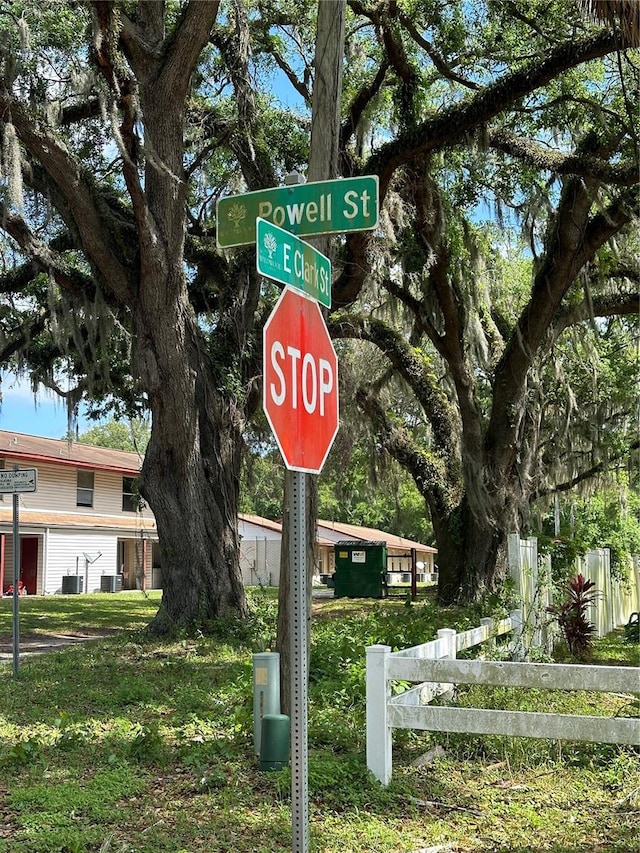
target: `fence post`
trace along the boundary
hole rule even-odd
[[[493,654],[496,647],[496,640],[494,635],[493,637],[494,623],[493,617],[482,617],[480,620],[480,625],[486,629],[485,633],[486,637],[486,645],[490,654]]]
[[[443,640],[447,650],[444,657],[447,659],[456,659],[457,655],[456,636],[456,630],[446,628],[437,630],[437,638]],[[454,698],[455,685],[452,683],[442,683],[440,686],[442,690],[441,694],[443,698],[450,700]]]
[[[388,723],[388,703],[391,691],[387,681],[387,664],[392,647],[385,645],[377,644],[366,648],[366,749],[367,767],[385,787],[390,782],[392,773],[392,740],[391,729]]]
[[[518,534],[509,534],[507,541],[508,560],[510,575],[514,582],[516,594],[522,599],[524,595],[524,586],[522,566],[522,558],[520,544],[520,539]]]
[[[511,646],[511,650],[512,658],[516,661],[524,661],[526,657],[524,630],[524,623],[522,610],[518,609],[510,612],[513,636]]]
[[[443,639],[447,648],[446,659],[456,659],[457,655],[456,640],[456,630],[445,628],[437,630],[437,635],[438,639]]]
[[[615,613],[613,587],[611,572],[610,553],[609,547],[602,549],[602,563],[606,587],[606,594],[608,599],[607,604],[607,610],[608,624],[606,629],[607,633],[613,632],[618,625]],[[616,583],[619,587],[620,582]]]

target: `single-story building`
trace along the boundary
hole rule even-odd
[[[436,571],[435,558],[438,550],[430,546],[373,528],[359,526],[332,521],[318,520],[317,527],[319,540],[330,542],[330,547],[320,548],[322,574],[332,574],[335,569],[335,543],[346,540],[360,540],[368,542],[385,542],[387,553],[387,567],[390,583],[408,582],[403,576],[411,572],[412,560],[416,562],[417,572],[420,580],[430,580]]]
[[[280,562],[282,531],[282,523],[253,515],[240,513],[238,517],[238,531],[240,538],[240,565],[245,586],[278,586],[280,577]]]
[[[317,560],[314,575],[318,578],[324,575],[332,575],[335,570],[335,543],[345,540],[359,540],[365,542],[384,542],[386,546],[389,583],[409,583],[406,575],[411,573],[412,561],[416,563],[418,579],[422,581],[434,579],[436,548],[376,529],[326,520],[317,520],[316,532]],[[280,523],[255,516],[239,514],[239,531],[241,538],[241,564],[245,585],[277,585],[279,579],[282,527]]]
[[[137,493],[136,484],[143,458],[135,453],[0,430],[0,470],[36,469],[37,490],[18,494],[20,549],[20,580],[27,594],[44,594],[162,588],[160,557],[155,517]],[[331,521],[317,521],[317,576],[334,573],[334,542],[346,539],[386,542],[389,570],[398,574],[409,570],[412,551],[420,573],[433,574],[435,549],[385,532]],[[240,560],[244,585],[279,585],[282,527],[279,522],[247,514],[239,514]],[[11,585],[13,581],[13,493],[0,493],[0,597]]]

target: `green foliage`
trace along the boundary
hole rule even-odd
[[[160,731],[158,724],[154,722],[149,724],[137,724],[133,730],[133,736],[129,744],[127,752],[128,756],[137,761],[147,763],[156,763],[165,759],[165,748],[164,739]]]
[[[18,240],[14,229],[4,254],[2,338],[34,379],[51,378],[64,366],[73,398],[89,393],[101,414],[113,406],[135,413],[143,397],[130,371],[161,378],[163,345],[185,364],[186,350],[202,353],[197,366],[220,395],[198,394],[201,407],[237,405],[237,425],[255,414],[261,373],[259,338],[273,291],[247,273],[250,250],[222,253],[215,247],[216,202],[220,195],[260,189],[309,162],[309,112],[314,79],[316,2],[222,5],[214,26],[205,34],[184,104],[170,103],[174,120],[186,118],[163,162],[181,165],[159,170],[153,140],[163,137],[169,112],[145,97],[158,56],[191,47],[176,31],[186,5],[177,1],[157,6],[164,18],[151,24],[144,3],[101,4],[94,20],[88,3],[62,2],[47,5],[18,0],[4,4],[0,21],[3,85],[10,107],[4,110],[3,151],[17,175],[24,162],[24,205],[9,175],[6,195],[37,239]],[[603,176],[637,154],[637,112],[629,108],[637,71],[617,50],[572,67],[567,57],[554,68],[553,53],[562,44],[567,52],[601,26],[585,19],[580,4],[559,0],[512,3],[406,0],[392,3],[356,4],[348,7],[342,100],[340,168],[344,174],[368,170],[384,176],[385,202],[380,228],[366,248],[367,274],[359,310],[387,319],[425,356],[424,385],[446,389],[465,406],[453,420],[469,433],[446,449],[434,446],[437,416],[400,381],[386,381],[398,368],[363,357],[359,375],[389,396],[388,412],[436,463],[437,476],[418,493],[410,479],[380,465],[381,447],[367,436],[346,442],[320,487],[321,515],[390,530],[425,543],[433,539],[423,499],[444,487],[443,526],[467,485],[462,479],[494,470],[490,459],[470,458],[471,447],[493,447],[501,432],[482,440],[492,402],[496,366],[506,350],[529,352],[529,345],[510,337],[531,293],[531,278],[559,231],[553,223],[562,177],[533,141],[540,140],[559,163],[576,150],[578,174],[582,140],[594,135]],[[548,432],[518,436],[520,446],[543,448],[535,470],[494,471],[501,490],[575,470],[576,460],[616,456],[628,441],[634,356],[626,321],[610,321],[604,335],[591,319],[554,342],[554,351],[531,364],[530,397],[523,425],[549,424]],[[626,252],[633,258],[634,240],[621,239],[590,259],[582,277],[550,297],[565,309],[615,291]],[[242,510],[280,517],[282,469],[260,444],[252,472],[247,466]],[[162,269],[185,272],[189,289],[175,301],[180,275],[145,277],[149,225],[167,219],[186,240],[163,241],[181,256],[163,258]],[[184,306],[202,340],[157,341],[170,327],[145,328],[151,303],[172,310],[189,296],[192,305]],[[362,258],[336,236],[333,251],[343,293],[357,293]],[[541,61],[550,62],[535,92],[511,90],[509,76]],[[601,214],[618,189],[603,178],[592,194]],[[351,383],[345,383],[345,431],[351,436],[356,420]],[[153,179],[180,181],[180,192],[143,192]],[[569,456],[550,450],[569,446],[557,427],[565,422],[573,442]],[[21,149],[8,143],[22,115]],[[75,212],[71,200],[86,186],[92,190]],[[424,195],[426,217],[415,208],[417,186]],[[189,67],[189,50],[173,64],[176,70]],[[32,325],[45,317],[46,330],[33,335]],[[497,131],[520,141],[496,143]],[[611,544],[621,556],[628,542]],[[160,399],[153,401],[158,415],[165,410]],[[522,387],[507,391],[519,400]],[[204,460],[213,472],[219,460]],[[525,232],[527,244],[512,236]]]
[[[148,421],[138,418],[125,421],[113,420],[98,426],[93,427],[80,434],[77,438],[78,442],[95,446],[133,452],[144,453],[150,437],[150,425]]]
[[[371,449],[360,443],[354,445],[349,434],[339,435],[318,480],[318,518],[332,520],[385,530],[428,545],[433,541],[433,532],[427,516],[424,502],[409,474],[391,459],[375,467]],[[239,511],[272,519],[281,518],[284,483],[284,467],[278,451],[265,451],[265,445],[255,438],[254,451],[246,455],[243,468]]]
[[[137,630],[25,661],[16,680],[7,665],[0,669],[0,786],[3,796],[0,825],[0,853],[162,853],[220,851],[239,853],[279,853],[291,849],[290,770],[259,773],[251,742],[252,718],[251,636],[234,627],[228,634],[219,623],[214,634],[158,643]],[[463,850],[472,843],[482,849],[490,837],[493,849],[572,848],[578,823],[584,845],[597,850],[612,839],[609,817],[615,812],[618,850],[632,849],[639,778],[635,750],[595,745],[398,731],[394,733],[394,782],[386,789],[372,778],[365,764],[364,647],[376,641],[401,646],[432,639],[438,627],[464,628],[477,623],[480,614],[470,609],[439,609],[427,598],[406,609],[401,601],[332,600],[314,601],[309,719],[310,828],[312,844],[328,853],[398,853],[440,844],[445,836]],[[25,630],[58,633],[89,625],[92,613],[99,617],[100,628],[116,627],[133,620],[134,610],[122,615],[134,598],[125,594],[74,597],[75,622],[55,597],[25,603]],[[553,710],[560,713],[621,714],[619,698],[539,690],[525,698],[522,691],[474,687],[458,693],[461,705]],[[255,589],[250,594],[258,633],[275,630],[275,592]],[[10,637],[10,601],[0,600],[0,635]],[[620,664],[631,661],[633,648],[615,635]],[[149,615],[158,604],[139,596],[139,604]],[[436,746],[445,746],[426,765],[419,761]],[[575,824],[560,820],[564,809],[570,809]]]
[[[6,764],[23,765],[31,764],[39,757],[41,744],[38,737],[34,736],[23,740],[19,740],[5,753],[0,756],[0,765]]]
[[[284,479],[285,469],[278,451],[265,453],[260,445],[255,451],[245,454],[243,465],[240,494],[240,511],[245,513],[258,515],[269,519],[277,519],[282,517],[282,509],[284,489]]]
[[[625,478],[621,474],[621,483],[604,485],[593,494],[582,498],[574,496],[562,502],[561,507],[559,536],[552,535],[554,520],[553,512],[549,512],[543,521],[541,534],[539,538],[541,546],[551,551],[554,576],[559,582],[567,578],[574,572],[576,558],[584,555],[588,550],[598,548],[609,548],[611,553],[611,565],[613,578],[622,576],[622,570],[634,554],[640,553],[640,495],[626,484]]]

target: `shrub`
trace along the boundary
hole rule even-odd
[[[578,575],[570,579],[565,586],[565,600],[558,606],[549,607],[548,611],[554,615],[566,641],[570,652],[578,659],[583,660],[589,656],[596,627],[588,619],[586,615],[587,608],[596,601],[598,594],[595,588],[595,582],[586,579],[580,572]]]

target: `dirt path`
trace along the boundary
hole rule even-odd
[[[115,632],[111,630],[95,631],[89,630],[62,634],[32,633],[19,634],[19,645],[20,657],[33,654],[39,654],[54,651],[90,640],[105,638]],[[13,636],[0,635],[0,661],[11,660],[13,656]]]

